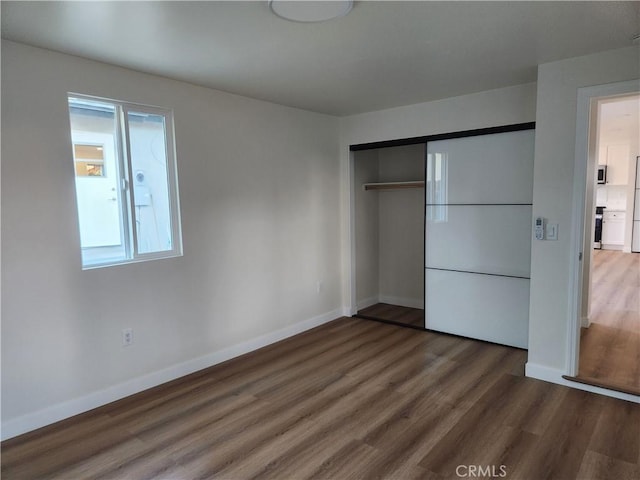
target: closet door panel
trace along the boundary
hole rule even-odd
[[[426,186],[426,204],[532,204],[534,137],[534,130],[512,132],[429,142],[427,151]]]
[[[425,304],[426,328],[434,330],[521,348],[527,348],[528,336],[529,280],[506,277],[435,270],[427,269],[425,279]]]
[[[508,205],[492,206],[476,205],[466,206],[455,205],[451,206],[427,206],[426,213],[425,248],[425,267],[526,277],[530,277],[531,229],[532,207],[528,205]]]
[[[534,130],[517,131],[428,142],[426,171],[425,274],[425,328],[524,348],[527,346],[528,327],[532,202],[534,139]]]

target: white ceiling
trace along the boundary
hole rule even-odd
[[[347,115],[536,81],[537,64],[630,45],[632,36],[640,32],[640,2],[384,2],[358,1],[346,17],[318,24],[290,23],[272,14],[265,2],[1,2],[3,38],[77,55],[272,102],[335,115]]]

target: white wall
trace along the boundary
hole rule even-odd
[[[566,368],[568,323],[570,319],[570,258],[579,253],[573,250],[571,241],[573,180],[575,158],[577,94],[579,88],[637,79],[640,72],[638,46],[621,49],[540,65],[538,72],[538,86],[536,116],[536,137],[534,175],[534,216],[545,216],[550,223],[559,223],[559,241],[533,242],[532,255],[528,375],[559,381]]]
[[[348,151],[350,145],[490,127],[535,121],[536,84],[526,84],[419,104],[345,117],[340,119],[340,151],[342,178],[342,210],[345,214],[343,220],[342,250],[343,254],[343,297],[346,306],[352,307],[354,303],[355,290],[351,281],[355,267],[355,260],[351,243],[355,229],[354,219],[348,214],[350,210],[353,154]]]
[[[341,312],[340,227],[340,167],[338,159],[338,120],[332,117],[279,106],[19,44],[2,41],[2,419],[5,438],[199,368],[338,316]],[[174,108],[184,248],[184,257],[84,271],[81,267],[66,92],[74,92]],[[133,327],[135,345],[121,347],[121,328]]]

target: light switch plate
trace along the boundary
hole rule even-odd
[[[546,227],[546,239],[549,240],[558,240],[558,224],[547,224]]]

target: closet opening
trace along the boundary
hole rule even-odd
[[[425,207],[424,186],[425,164],[425,143],[421,144],[376,148],[354,152],[354,198],[356,261],[356,315],[363,318],[392,323],[424,330],[424,229]]]
[[[529,290],[532,231],[533,162],[535,122],[351,146],[352,201],[351,205],[352,259],[352,313],[359,317],[425,330],[429,330],[526,349],[528,345]],[[550,236],[539,240],[555,240]]]

